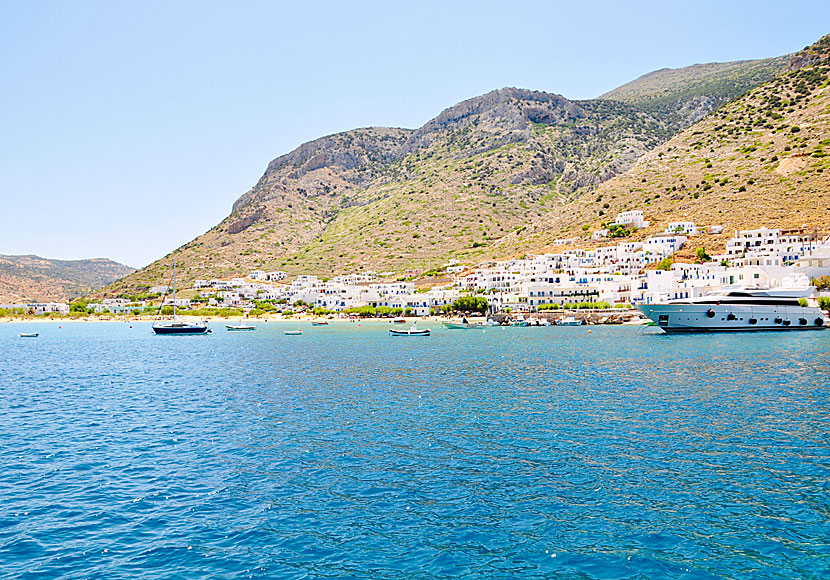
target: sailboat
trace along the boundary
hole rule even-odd
[[[176,263],[174,259],[173,268],[173,320],[159,320],[153,323],[152,328],[155,334],[205,334],[211,332],[207,321],[190,322],[190,321],[177,320],[176,313]]]

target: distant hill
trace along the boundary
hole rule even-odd
[[[792,54],[774,58],[718,63],[699,64],[677,69],[662,69],[646,74],[599,97],[629,103],[661,117],[666,122],[679,129],[685,128],[697,122],[715,109],[772,78],[787,68]]]
[[[64,301],[89,293],[135,271],[135,269],[104,258],[81,260],[54,260],[31,255],[18,256],[0,255],[0,303]]]
[[[725,239],[737,230],[764,226],[791,228],[806,226],[830,233],[830,39],[829,35],[792,57],[783,72],[649,152],[628,172],[604,183],[594,191],[571,203],[555,220],[538,221],[519,236],[503,240],[503,251],[521,252],[548,248],[553,239],[577,237],[580,245],[592,245],[587,239],[592,231],[622,211],[640,208],[652,222],[650,227],[633,235],[635,239],[660,231],[671,221],[690,220],[702,225],[723,225],[723,235],[698,237],[694,242],[715,250],[723,248]]]
[[[132,293],[168,279],[172,258],[176,258],[181,281],[239,275],[258,269],[327,275],[360,271],[434,270],[451,259],[470,264],[543,250],[558,236],[575,237],[578,244],[590,244],[590,231],[625,209],[644,209],[655,223],[646,233],[656,231],[670,219],[689,219],[728,226],[824,224],[827,214],[824,147],[828,148],[825,38],[795,55],[771,59],[694,66],[650,73],[595,100],[573,101],[559,95],[515,88],[496,90],[452,106],[417,130],[373,127],[322,137],[272,161],[257,184],[234,203],[230,215],[214,228],[156,262],[104,289],[106,294]]]

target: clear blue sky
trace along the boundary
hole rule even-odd
[[[830,31],[830,2],[811,2],[604,2],[423,2],[412,3],[310,2],[60,2],[0,0],[0,254],[32,253],[55,258],[108,257],[140,268],[212,227],[229,213],[232,202],[256,183],[269,160],[319,136],[365,125],[417,127],[458,101],[507,85],[559,93],[573,99],[591,98],[654,69],[705,62],[760,58],[794,52]]]

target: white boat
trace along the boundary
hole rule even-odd
[[[19,333],[19,338],[34,338],[39,336],[39,333],[30,333],[23,332]]]
[[[303,333],[302,329],[298,329],[296,330],[285,330],[283,334],[288,335],[295,336],[302,335]]]
[[[509,319],[509,326],[520,327],[525,327],[530,326],[530,322],[524,319],[523,315],[519,314],[515,319]]]
[[[479,322],[469,322],[467,318],[463,317],[461,322],[444,322],[444,327],[448,329],[480,329],[485,328],[486,324]]]
[[[556,325],[561,326],[580,326],[584,323],[581,319],[577,319],[573,316],[570,316],[556,320]]]
[[[410,328],[405,330],[389,329],[390,334],[393,336],[430,336],[432,330],[428,329],[421,329],[423,330],[417,328],[417,322],[416,320]]]
[[[327,321],[323,320],[315,320],[313,321],[312,322],[312,326],[327,326],[329,323]]]
[[[741,287],[727,287],[721,290],[709,292],[702,297],[674,300],[664,304],[637,305],[638,309],[667,333],[694,332],[749,331],[774,330],[778,331],[793,330],[823,330],[828,324],[819,308],[815,306],[804,306],[798,301],[812,295],[812,288],[788,289],[749,289]]]
[[[229,324],[225,324],[227,331],[252,331],[256,329],[255,325],[246,324],[241,322],[235,325]]]
[[[152,324],[152,329],[155,334],[163,335],[174,334],[178,335],[185,334],[206,334],[211,332],[207,321],[188,321],[178,320],[176,314],[176,263],[174,259],[173,268],[173,318],[169,320],[158,320]]]

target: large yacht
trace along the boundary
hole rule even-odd
[[[664,304],[645,304],[636,306],[640,311],[652,320],[663,330],[669,333],[689,332],[787,330],[822,330],[829,324],[817,306],[803,306],[804,300],[812,294],[812,288],[777,289],[751,289],[740,287],[727,287],[721,290],[709,292],[700,297],[674,300]]]

